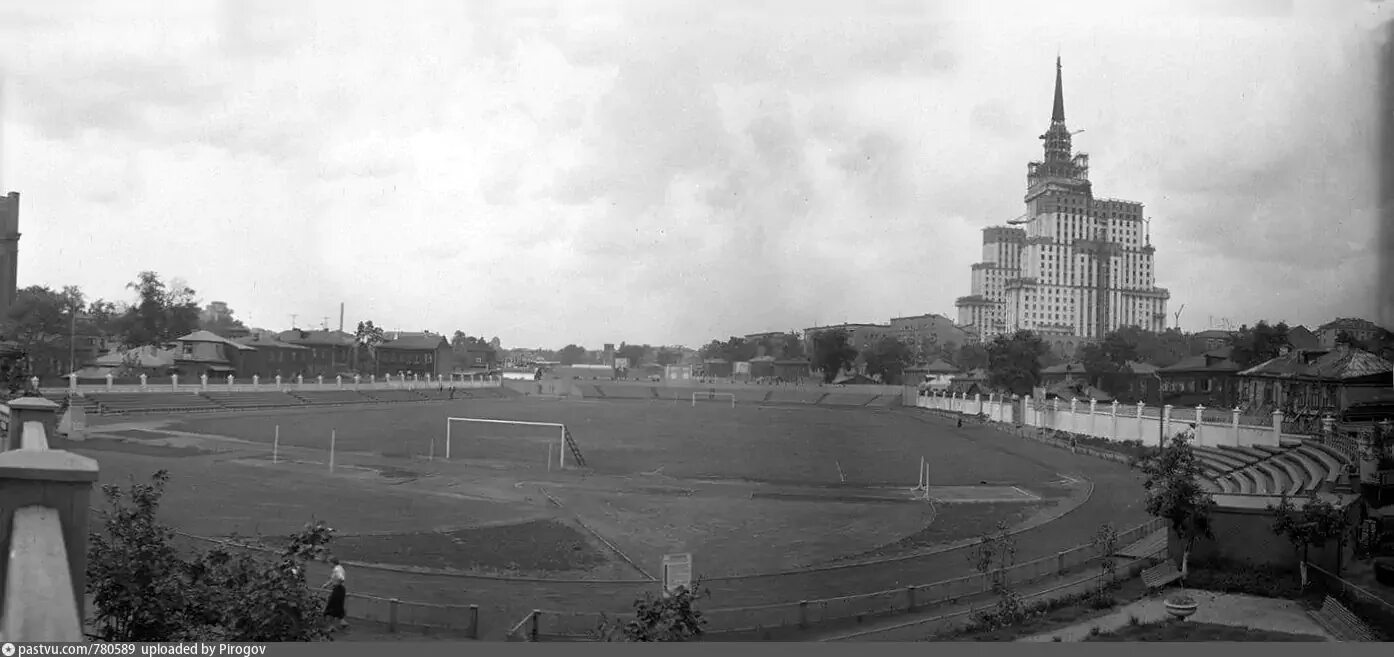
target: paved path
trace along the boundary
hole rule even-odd
[[[1206,591],[1187,590],[1199,604],[1197,612],[1187,620],[1196,622],[1243,627],[1253,629],[1316,636],[1331,640],[1335,640],[1310,617],[1300,603],[1295,601]],[[1163,621],[1170,618],[1165,609],[1166,595],[1157,595],[1128,605],[1112,613],[1072,626],[1021,639],[1027,642],[1053,642],[1057,636],[1063,642],[1082,642],[1096,627],[1102,633],[1109,633],[1127,626],[1133,618],[1144,624]]]

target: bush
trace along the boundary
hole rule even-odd
[[[1273,598],[1297,599],[1303,596],[1299,577],[1295,570],[1269,566],[1258,566],[1225,560],[1216,560],[1190,566],[1186,581],[1189,587],[1219,592],[1245,594]]]
[[[690,588],[680,587],[671,595],[657,596],[649,592],[634,602],[635,613],[633,618],[626,621],[611,618],[603,614],[595,633],[598,640],[605,642],[684,642],[700,638],[703,632],[702,628],[707,622],[695,605],[696,600],[710,594],[700,587],[700,580]]]
[[[93,596],[97,635],[101,640],[119,642],[166,642],[189,641],[247,642],[313,641],[327,639],[329,628],[323,617],[323,601],[305,586],[305,561],[324,556],[333,531],[322,524],[310,525],[300,534],[291,537],[279,559],[269,562],[217,548],[185,559],[173,545],[174,531],[158,522],[156,513],[169,477],[164,470],[154,473],[149,484],[131,483],[128,492],[110,484],[102,487],[110,509],[103,511],[103,531],[91,534],[87,571],[87,592]]]

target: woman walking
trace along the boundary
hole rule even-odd
[[[336,557],[330,557],[332,568],[329,578],[322,588],[332,589],[324,612],[325,616],[335,620],[339,627],[347,628],[345,605],[346,599],[346,572]]]

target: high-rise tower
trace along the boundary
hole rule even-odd
[[[19,218],[20,196],[18,192],[10,192],[6,197],[0,197],[0,317],[5,316],[13,305],[17,295],[17,271],[18,245],[20,238],[18,227]]]
[[[1141,202],[1095,198],[1089,176],[1089,156],[1073,152],[1072,134],[1066,125],[1062,66],[1058,57],[1050,125],[1042,136],[1043,159],[1027,164],[1026,213],[1008,223],[1009,227],[997,226],[984,229],[984,261],[974,264],[973,293],[958,300],[960,324],[969,324],[983,337],[1024,329],[1035,331],[1065,352],[1127,324],[1158,332],[1165,328],[1167,290],[1154,287],[1153,248],[1150,244]]]

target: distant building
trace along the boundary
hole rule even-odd
[[[959,325],[967,325],[983,339],[1023,329],[1034,331],[1070,355],[1085,341],[1095,340],[1120,327],[1130,325],[1157,332],[1165,330],[1168,291],[1155,285],[1154,254],[1142,203],[1096,197],[1089,180],[1089,155],[1072,152],[1072,132],[1066,127],[1061,68],[1057,58],[1054,104],[1049,128],[1043,136],[1044,160],[1028,164],[1025,214],[1002,225],[983,230],[983,260],[973,265],[972,293],[957,300]]]
[[[340,331],[292,329],[278,334],[278,339],[287,343],[304,347],[309,350],[305,377],[310,378],[323,375],[329,380],[341,374],[351,373],[354,369],[355,347],[356,340],[352,334]]]
[[[1192,335],[1192,340],[1200,344],[1206,352],[1232,346],[1235,335],[1235,332],[1226,330],[1214,329],[1203,330]]]
[[[957,325],[947,317],[934,313],[929,313],[906,317],[893,317],[889,323],[889,334],[922,353],[931,352],[939,347],[946,345],[962,346],[975,340],[970,333]]]
[[[398,374],[444,376],[448,375],[454,370],[453,353],[449,341],[443,336],[424,332],[420,334],[396,334],[395,338],[376,346],[375,376]]]
[[[1340,345],[1328,350],[1301,351],[1294,350],[1240,372],[1242,401],[1248,412],[1259,414],[1282,410],[1291,420],[1306,421],[1313,425],[1324,413],[1338,413],[1353,404],[1388,397],[1390,387],[1391,363],[1376,355],[1357,348]]]
[[[1288,343],[1293,349],[1304,350],[1310,350],[1320,348],[1320,341],[1315,334],[1304,326],[1300,325],[1289,329],[1287,336]]]
[[[1209,407],[1234,408],[1239,398],[1239,366],[1231,358],[1230,348],[1222,348],[1197,356],[1187,357],[1172,365],[1158,369],[1157,374],[1161,379],[1163,402],[1177,406],[1190,406],[1203,405]]]
[[[859,352],[863,351],[884,337],[893,335],[890,324],[867,324],[846,323],[842,324],[808,328],[804,330],[805,353],[814,354],[813,346],[817,336],[823,333],[839,329],[847,332],[849,344]]]
[[[1343,333],[1364,344],[1377,339],[1383,335],[1384,329],[1370,321],[1360,318],[1338,318],[1319,327],[1314,333],[1319,343],[1320,347],[1329,349],[1336,346],[1338,336]]]
[[[252,336],[233,341],[237,344],[251,348],[251,353],[241,353],[237,362],[231,364],[239,378],[249,378],[255,375],[264,380],[269,380],[279,375],[288,380],[300,375],[305,375],[312,362],[312,352],[308,347],[284,341],[262,333],[257,333]]]

